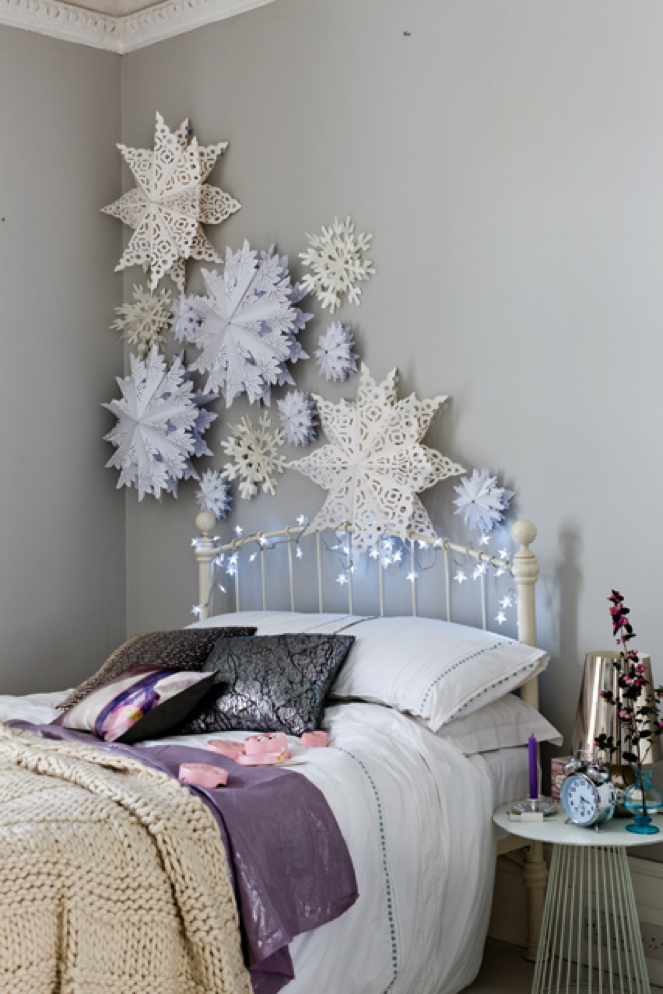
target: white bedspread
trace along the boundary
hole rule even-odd
[[[406,716],[378,705],[351,703],[327,708],[325,723],[332,749],[299,750],[297,770],[311,779],[324,792],[348,844],[357,875],[360,899],[343,917],[295,940],[291,945],[297,978],[284,989],[290,994],[443,994],[454,994],[473,980],[481,961],[493,887],[495,846],[491,820],[493,793],[486,765],[479,756],[467,757]],[[52,707],[64,694],[46,694],[20,698],[0,696],[0,722],[15,717],[34,722],[49,722],[56,714]],[[187,736],[175,741],[199,746],[212,736]]]

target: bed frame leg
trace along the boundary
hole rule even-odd
[[[526,890],[528,931],[525,958],[530,961],[536,960],[541,929],[548,876],[548,871],[543,852],[543,842],[532,842],[526,855],[522,873]]]

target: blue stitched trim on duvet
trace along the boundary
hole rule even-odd
[[[504,644],[503,639],[498,642],[489,644],[457,661],[443,672],[439,674],[429,686],[424,695],[421,701],[419,715],[423,716],[423,710],[427,701],[435,686],[450,673],[462,666],[471,660],[477,658],[487,652],[498,648]]]
[[[398,948],[393,910],[392,889],[387,860],[386,838],[381,798],[374,780],[370,772],[362,761],[348,750],[339,746],[332,746],[337,750],[347,755],[357,763],[368,780],[374,792],[377,808],[383,868],[385,876],[385,886],[389,925],[392,952],[391,957],[393,973],[392,979],[382,994],[387,994],[393,987],[398,977]]]

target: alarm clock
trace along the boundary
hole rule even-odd
[[[617,802],[616,790],[610,779],[609,770],[600,764],[593,762],[586,762],[576,759],[565,765],[564,770],[567,774],[561,786],[560,802],[571,823],[584,827],[598,827],[612,818],[615,813]]]

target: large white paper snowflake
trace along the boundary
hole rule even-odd
[[[304,253],[299,253],[303,263],[312,270],[303,277],[302,284],[307,291],[313,291],[323,307],[329,307],[332,314],[339,307],[345,294],[349,300],[359,305],[361,290],[356,283],[366,280],[376,272],[370,260],[365,259],[363,253],[369,250],[372,236],[364,233],[354,235],[354,223],[349,216],[345,222],[340,222],[337,217],[329,228],[323,226],[321,235],[306,235],[311,247]]]
[[[221,142],[208,146],[199,146],[195,136],[188,141],[188,119],[173,134],[157,112],[154,145],[154,150],[118,146],[138,185],[111,205],[103,208],[103,212],[115,216],[135,230],[115,271],[139,264],[151,270],[150,285],[154,290],[160,279],[168,273],[181,290],[184,285],[184,260],[191,258],[213,262],[222,260],[206,237],[201,224],[218,224],[240,208],[239,203],[219,188],[204,184],[219,156],[223,154],[228,142]]]
[[[383,533],[405,539],[411,528],[434,540],[436,534],[427,512],[417,494],[443,479],[464,472],[463,468],[438,452],[420,444],[434,414],[447,397],[419,401],[414,395],[397,401],[395,369],[377,386],[367,367],[362,366],[356,403],[344,399],[335,404],[314,395],[323,428],[330,442],[304,458],[286,464],[308,476],[329,492],[326,502],[308,527],[312,530],[341,527],[346,522],[352,526],[353,546],[359,553],[372,546]]]
[[[175,492],[177,481],[193,474],[190,458],[207,450],[201,434],[217,415],[203,411],[193,392],[194,387],[178,357],[169,366],[154,347],[145,360],[130,355],[131,375],[117,379],[123,398],[104,405],[118,418],[118,424],[104,438],[116,447],[116,451],[106,465],[121,470],[117,486],[135,486],[141,501],[146,493],[161,499],[162,491]]]
[[[280,454],[279,449],[284,443],[283,432],[279,429],[271,430],[271,421],[269,413],[265,411],[260,415],[257,426],[245,415],[238,424],[230,427],[231,435],[221,443],[224,452],[234,460],[224,465],[224,471],[229,480],[239,479],[239,490],[242,498],[249,499],[256,495],[261,486],[264,493],[275,494],[277,484],[276,475],[283,473],[286,457]]]
[[[474,469],[471,476],[462,478],[459,485],[454,488],[459,497],[453,501],[457,508],[455,514],[463,514],[466,526],[478,530],[487,535],[502,519],[514,492],[498,485],[496,477],[491,475],[489,469]]]
[[[258,257],[246,241],[241,251],[234,253],[228,248],[224,273],[202,270],[208,296],[190,296],[183,301],[178,312],[178,333],[202,351],[190,368],[208,373],[206,389],[223,392],[228,408],[239,394],[246,392],[250,402],[270,403],[271,385],[295,384],[286,365],[307,357],[296,336],[311,317],[295,305],[306,295],[299,285],[291,283],[287,257],[275,254],[273,246]]]
[[[171,320],[171,311],[170,307],[171,295],[170,290],[162,289],[156,292],[151,292],[138,285],[133,286],[133,303],[126,303],[114,309],[118,316],[111,326],[115,330],[121,332],[121,336],[137,354],[140,359],[144,359],[154,346],[160,352],[165,344],[164,331],[169,327]]]
[[[315,437],[315,428],[317,421],[314,404],[309,395],[303,391],[296,390],[286,393],[284,397],[277,401],[279,417],[286,441],[294,445],[305,445]]]
[[[356,362],[358,355],[352,351],[354,343],[349,326],[344,326],[337,321],[332,323],[324,334],[320,336],[317,349],[315,354],[321,374],[327,381],[335,380],[341,382],[345,380],[349,374],[358,372]]]
[[[226,479],[219,471],[207,470],[202,476],[196,495],[197,502],[203,511],[211,511],[217,520],[221,517],[225,518],[230,508],[231,501],[230,488]]]

